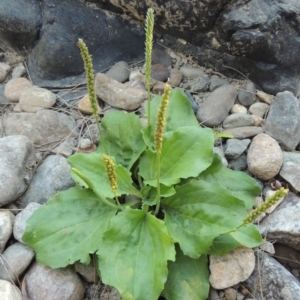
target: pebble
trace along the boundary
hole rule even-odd
[[[36,173],[29,187],[26,192],[21,199],[20,204],[23,207],[32,202],[35,202],[41,204],[45,203],[49,198],[52,195],[59,191],[65,190],[75,185],[75,184],[70,175],[71,167],[67,162],[67,159],[62,156],[58,155],[48,155],[43,161],[39,167],[37,168]]]
[[[247,114],[243,113],[236,113],[228,116],[223,122],[222,126],[224,129],[240,127],[253,126],[255,125],[255,120],[252,115]]]
[[[94,113],[92,111],[91,104],[89,99],[89,95],[87,94],[82,98],[81,98],[78,104],[78,109],[82,112],[86,114],[92,115],[90,114]],[[102,110],[101,109],[98,102],[97,103],[97,110],[98,114],[100,114]]]
[[[290,151],[294,150],[300,141],[300,104],[298,99],[289,91],[285,91],[277,94],[272,105],[271,106],[267,117],[265,123],[265,132],[277,140],[282,147],[286,150]]]
[[[251,126],[245,126],[247,127],[243,127],[231,128],[223,130],[225,132],[231,134],[234,138],[243,139],[249,138],[257,135],[263,132],[263,130],[261,127]]]
[[[202,75],[204,76],[199,76],[195,78],[190,80],[187,82],[183,84],[183,88],[186,89],[190,90],[192,92],[197,93],[204,92],[208,90],[209,83],[210,81],[208,76],[206,75]]]
[[[31,266],[29,270],[26,274],[26,285],[27,293],[30,299],[35,300],[52,300],[56,299],[63,300],[80,300],[84,299],[85,289],[83,284],[77,274],[69,267],[65,268],[56,269],[52,269],[36,262]]]
[[[210,264],[209,268],[211,273],[209,279],[210,284],[216,289],[223,289],[231,287],[234,285],[247,280],[253,271],[255,267],[255,260],[254,251],[251,249],[241,247],[236,249],[229,252],[223,256],[218,256],[210,255]],[[230,276],[227,275],[230,274]]]
[[[270,106],[268,104],[261,102],[257,102],[253,104],[249,107],[249,113],[253,115],[260,116],[258,117],[263,117],[267,112]]]
[[[247,159],[248,163],[248,167],[251,174],[262,180],[269,180],[274,177],[278,174],[283,163],[283,154],[280,147],[275,139],[264,133],[261,133],[256,136],[253,139],[249,149]]]
[[[55,104],[56,100],[56,95],[50,91],[46,89],[37,87],[31,87],[22,92],[22,93],[19,100],[19,105],[22,111],[27,112],[36,112],[42,109],[51,107]]]
[[[169,84],[173,87],[178,87],[180,84],[182,80],[183,76],[182,72],[179,70],[175,69],[171,69],[170,72],[170,76],[168,81],[168,85]]]
[[[245,153],[235,159],[230,160],[228,167],[233,170],[240,171],[244,171],[248,168],[247,161],[247,156]]]
[[[256,88],[253,82],[249,81],[248,81],[241,87],[243,88],[239,91],[237,96],[239,103],[247,107],[251,105],[255,102],[256,94]]]
[[[22,298],[21,291],[14,285],[8,281],[4,280],[0,280],[0,299],[3,300],[22,300]]]
[[[283,151],[283,155],[284,159],[283,163],[286,164],[284,163],[288,163],[290,162],[296,164],[300,164],[300,152],[289,152]]]
[[[238,104],[234,104],[231,110],[229,111],[233,114],[238,113],[242,113],[247,114],[247,108],[245,106]]]
[[[140,71],[136,70],[130,72],[129,81],[139,81],[144,82],[145,80],[145,75],[143,75]]]
[[[143,82],[139,80],[133,80],[131,81],[125,82],[124,85],[131,88],[136,88],[141,90],[142,91],[146,91],[146,88]],[[152,85],[153,86],[155,83]]]
[[[166,82],[170,75],[170,71],[169,70],[165,65],[161,64],[153,64],[151,68],[151,78],[158,81],[165,82]]]
[[[159,95],[163,94],[164,90],[165,84],[164,82],[157,81],[154,85],[152,89],[152,92],[155,94],[159,94]]]
[[[32,87],[32,84],[28,79],[24,78],[20,77],[22,78],[17,78],[9,80],[5,86],[4,94],[5,98],[11,102],[19,102],[20,97],[23,92],[27,89]]]
[[[126,61],[119,61],[114,65],[107,71],[106,75],[119,82],[123,83],[129,79],[130,72],[129,67],[129,66]]]
[[[0,213],[0,229],[1,227],[0,234],[0,254],[3,253],[4,250],[7,242],[11,236],[13,227],[13,224],[15,216],[8,210],[1,210]]]
[[[145,99],[147,99],[147,92],[136,88],[131,88],[113,79],[112,79],[106,75],[101,73],[97,73],[95,79],[95,89],[97,96],[108,104],[112,106],[117,108],[121,108],[127,110],[134,110],[138,108]]]
[[[152,57],[151,61],[152,65],[157,64],[161,64],[167,67],[171,67],[172,63],[172,59],[171,56],[164,51],[156,48],[152,50]]]
[[[23,64],[24,63],[20,63],[13,69],[12,74],[12,79],[21,77],[26,73],[26,69]]]
[[[38,209],[41,205],[35,202],[31,202],[33,203],[28,204],[26,208],[24,209],[18,214],[17,215],[14,220],[13,231],[13,235],[15,239],[21,243],[24,243],[22,239],[23,234],[24,234],[27,223],[28,218],[32,215],[34,211]]]
[[[95,262],[91,260],[90,264],[88,265],[83,264],[77,261],[74,265],[75,269],[76,272],[80,274],[85,281],[91,283],[98,283],[99,281],[99,275],[97,274],[96,267],[95,269],[96,264]]]
[[[3,253],[3,256],[0,257],[0,279],[17,282],[17,281],[21,275],[27,268],[31,262],[35,255],[31,249],[25,245],[18,242],[8,247]]]
[[[76,124],[75,119],[69,115],[52,110],[41,110],[35,113],[29,113],[25,112],[16,114],[17,113],[10,113],[5,116],[3,120],[3,126],[2,130],[4,131],[5,135],[23,135],[28,137],[36,146],[47,145],[47,147],[51,147],[53,144],[57,145],[59,141],[64,139],[69,136],[72,137],[77,137],[78,131]]]
[[[285,164],[284,162],[279,174],[282,178],[288,182],[289,182],[292,187],[296,192],[300,192],[300,180],[299,182],[300,174],[300,165],[292,162],[286,162]]]
[[[235,159],[237,158],[245,152],[249,145],[251,141],[250,139],[245,139],[241,140],[237,139],[232,138],[234,139],[228,139],[226,143],[225,152],[225,157],[228,159]]]
[[[59,154],[65,156],[65,157],[69,157],[73,152],[73,149],[76,145],[76,141],[74,137],[67,137],[66,139],[62,141],[59,145],[52,150],[51,149],[51,153]]]
[[[193,79],[198,77],[201,76],[207,76],[203,70],[199,68],[197,68],[186,66],[184,66],[180,68],[180,70],[185,78],[189,79]]]
[[[236,88],[231,85],[225,85],[220,87],[213,91],[201,105],[197,113],[197,118],[200,123],[204,125],[209,127],[213,127],[217,126],[222,123],[227,116],[235,101],[237,93]]]
[[[6,78],[8,74],[11,69],[11,66],[8,64],[1,62],[0,63],[0,83],[4,81]]]
[[[274,244],[270,242],[265,239],[264,239],[262,243],[259,245],[259,249],[261,249],[261,250],[270,254],[273,255],[275,254],[275,251]]]
[[[27,137],[20,135],[16,135],[12,136],[7,136],[0,139],[0,206],[14,202],[17,199],[26,191],[28,182],[32,179],[33,174],[31,169],[37,161],[33,144]]]
[[[214,91],[214,90],[223,85],[229,85],[229,84],[228,80],[221,78],[220,77],[216,75],[212,75],[210,78],[210,83],[209,88],[210,92]]]
[[[227,300],[236,300],[238,295],[238,293],[236,289],[231,288],[227,288],[225,291],[224,295],[226,299]]]
[[[272,104],[274,100],[274,96],[272,95],[270,95],[262,91],[257,91],[256,95],[260,101],[261,101],[265,103],[270,105]]]

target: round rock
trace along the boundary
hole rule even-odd
[[[268,104],[261,102],[257,102],[253,104],[249,107],[249,113],[250,113],[257,116],[262,117],[265,115],[268,110],[270,106]]]
[[[121,61],[119,62],[118,62],[113,66],[110,68],[106,74],[106,75],[119,82],[123,82],[122,83],[128,80],[130,73],[129,66],[126,61]]]
[[[254,83],[250,81],[249,81],[245,83],[242,88],[243,89],[238,92],[238,99],[239,103],[247,107],[251,105],[255,102],[256,90]]]
[[[165,65],[161,64],[153,64],[151,70],[151,78],[155,80],[157,80],[163,82],[167,81],[170,75],[170,71],[169,70]]]
[[[8,210],[2,210],[4,211],[0,211],[0,226],[1,230],[0,231],[0,253],[2,253],[4,249],[6,244],[12,233],[13,227],[13,223],[15,216]]]
[[[233,114],[238,113],[242,113],[247,114],[247,108],[245,106],[238,104],[234,104],[230,112]]]
[[[90,99],[89,101],[89,96],[88,94],[81,98],[81,99],[78,104],[78,109],[82,112],[86,114],[92,114],[93,112],[91,106]],[[101,113],[101,109],[98,103],[97,104],[97,111],[99,115]]]
[[[172,60],[171,56],[164,51],[160,49],[153,49],[152,54],[152,64],[161,64],[167,67],[170,67],[172,64]]]
[[[198,77],[201,76],[206,76],[205,72],[202,69],[198,68],[191,67],[187,66],[184,66],[180,68],[180,70],[185,78],[189,79],[193,79]]]
[[[283,163],[283,154],[281,149],[276,140],[264,133],[260,133],[255,137],[253,139],[249,149],[247,158],[248,166],[249,170],[253,175],[262,180],[268,180],[274,177],[278,174]]]
[[[0,280],[0,299],[3,300],[22,300],[21,291],[14,285],[8,281],[4,280]]]
[[[18,102],[22,93],[27,89],[33,86],[32,85],[32,84],[28,79],[24,78],[14,78],[7,82],[6,86],[5,84],[4,94],[5,98],[10,101],[13,102]]]
[[[182,78],[183,76],[181,71],[176,69],[171,69],[170,71],[170,75],[168,83],[173,87],[178,87],[180,84],[182,80]]]

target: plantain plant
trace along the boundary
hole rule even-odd
[[[97,150],[92,153],[76,153],[68,158],[68,162],[71,166],[71,175],[77,185],[54,195],[29,218],[23,239],[35,252],[38,261],[53,268],[61,268],[78,261],[89,265],[91,255],[95,253],[98,271],[104,283],[116,287],[124,300],[156,300],[161,294],[168,300],[179,300],[186,299],[197,300],[207,299],[209,288],[208,254],[221,255],[240,246],[253,247],[261,244],[261,236],[256,226],[251,223],[259,214],[285,194],[287,190],[281,190],[264,206],[250,214],[248,212],[260,190],[256,182],[245,173],[231,170],[223,166],[219,157],[213,153],[214,133],[211,129],[200,127],[190,106],[189,100],[179,88],[173,89],[166,83],[164,94],[148,100],[148,125],[144,129],[137,114],[117,111],[106,115],[99,124],[96,105],[92,103],[95,117],[100,127],[100,141]],[[85,63],[88,85],[93,88],[92,66],[88,50],[83,41],[79,39],[79,46]],[[150,71],[151,51],[152,35],[152,30],[147,30],[146,51],[147,78],[150,82]],[[91,101],[95,101],[94,92],[89,90]],[[153,18],[153,10],[147,16]]]

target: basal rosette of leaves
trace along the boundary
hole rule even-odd
[[[256,182],[245,173],[231,170],[223,166],[219,157],[213,153],[214,134],[211,129],[200,127],[192,110],[188,99],[182,91],[176,88],[171,91],[167,108],[165,125],[160,156],[159,173],[155,143],[156,118],[162,96],[157,96],[150,102],[151,118],[147,127],[143,127],[138,116],[133,113],[113,112],[106,115],[101,122],[101,139],[97,150],[91,154],[77,153],[69,157],[68,161],[72,168],[72,176],[77,185],[54,195],[29,218],[23,240],[35,251],[37,260],[41,263],[54,268],[64,267],[78,261],[88,265],[92,253],[96,254],[98,271],[104,283],[116,287],[124,300],[157,300],[161,294],[168,300],[196,299],[207,299],[209,288],[208,254],[222,255],[239,246],[254,247],[261,243],[261,237],[257,227],[252,224],[241,226],[261,189]],[[104,157],[111,157],[116,184],[112,190],[105,163]],[[159,212],[155,213],[159,199]]]

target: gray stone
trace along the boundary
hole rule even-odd
[[[225,157],[228,159],[235,159],[237,158],[245,152],[249,145],[251,141],[250,139],[245,139],[241,140],[237,139],[232,138],[234,139],[228,139],[226,143],[225,153]]]
[[[20,63],[15,67],[14,68],[12,72],[12,79],[21,77],[26,73],[26,69],[23,64],[24,63]]]
[[[279,173],[282,178],[291,184],[291,185],[296,192],[300,192],[300,180],[299,182],[300,174],[300,164],[296,164],[292,162],[286,162],[288,163],[284,163]]]
[[[200,76],[206,76],[205,72],[201,69],[200,68],[196,68],[187,66],[184,66],[180,68],[180,70],[185,78],[190,79],[194,79]]]
[[[273,299],[290,300],[298,299],[300,294],[300,284],[298,280],[287,270],[278,262],[273,258],[263,252],[259,251],[256,256],[257,258],[257,262],[255,270],[247,281],[242,284],[250,291],[252,296],[257,300]]]
[[[170,72],[170,76],[168,82],[172,87],[178,87],[180,84],[182,80],[182,78],[183,76],[181,71],[176,69],[171,69]]]
[[[152,58],[151,63],[154,64],[161,64],[166,66],[167,67],[171,67],[172,63],[172,59],[171,56],[164,51],[156,48],[152,50]]]
[[[151,68],[151,78],[155,80],[161,81],[162,82],[166,82],[169,76],[170,76],[170,72],[168,68],[165,65],[161,64],[153,64]]]
[[[250,113],[257,116],[262,117],[265,115],[268,110],[270,106],[268,104],[261,102],[257,102],[253,104],[249,107],[249,113]]]
[[[283,266],[293,268],[300,268],[300,251],[298,251],[295,249],[282,244],[276,243],[274,247],[275,247],[276,258]]]
[[[57,269],[52,269],[38,263],[34,263],[30,268],[26,275],[26,285],[28,296],[33,300],[52,300],[56,299],[63,300],[83,300],[85,291],[84,287],[81,281],[78,276],[71,268]]]
[[[19,243],[15,243],[7,248],[3,253],[3,256],[0,256],[0,279],[17,282],[21,275],[26,269],[29,265],[34,257],[34,252],[30,248],[23,244]]]
[[[248,279],[255,267],[255,258],[253,250],[247,248],[241,247],[227,253],[223,256],[218,256],[210,255],[210,263],[209,267],[210,271],[210,275],[209,280],[211,285],[216,289],[224,289],[232,286]],[[230,276],[227,275],[230,274]]]
[[[227,85],[229,84],[228,80],[227,80],[216,75],[212,75],[210,79],[210,82],[209,89],[211,92],[218,88],[219,87],[223,85]]]
[[[62,140],[69,136],[76,137],[78,133],[78,130],[74,118],[63,113],[61,113],[51,110],[41,110],[36,113],[10,113],[4,116],[3,121],[3,130],[6,135],[24,135],[28,137],[35,145],[39,146],[46,145],[46,147],[57,144]]]
[[[11,70],[11,66],[8,64],[1,62],[0,63],[0,83],[4,81],[5,80],[7,76],[9,71]]]
[[[15,218],[13,228],[13,234],[15,239],[21,243],[24,243],[22,239],[23,234],[24,234],[27,223],[28,218],[32,215],[34,211],[38,209],[41,205],[35,202],[28,204],[26,208],[21,211]]]
[[[19,135],[14,136],[7,136],[0,139],[0,206],[14,202],[17,199],[24,193],[27,188],[27,185],[33,176],[32,167],[36,164],[37,160],[32,142],[27,137]]]
[[[300,206],[300,198],[290,191],[289,194],[285,197],[283,201],[272,214],[268,215],[260,224],[260,230],[263,235],[267,235],[269,240],[276,240],[278,243],[286,245],[300,251],[300,226],[299,222]]]
[[[252,142],[249,149],[247,158],[249,171],[258,178],[262,180],[268,180],[274,177],[278,174],[283,163],[283,155],[281,149],[276,141],[276,140],[264,133],[260,133],[260,134],[253,138]]]
[[[132,88],[128,87],[121,83],[117,81],[112,79],[106,75],[101,73],[98,73],[95,78],[95,89],[97,96],[108,104],[114,107],[123,109],[128,110],[134,110],[140,106],[143,101],[147,98],[147,92],[141,90],[137,88]]]
[[[189,89],[191,92],[198,93],[207,91],[210,81],[209,77],[207,75],[203,75],[195,78],[191,79],[186,83],[183,84],[183,88],[185,89]]]
[[[0,299],[3,300],[22,300],[22,298],[21,291],[14,285],[8,281],[4,280],[0,280]]]
[[[292,162],[290,163],[299,164],[300,166],[300,152],[289,152],[283,151],[283,161],[284,165],[286,163]]]
[[[223,130],[224,132],[229,133],[235,138],[240,139],[244,139],[252,137],[257,135],[263,132],[263,128],[254,126],[245,126],[247,127],[243,127],[231,128]]]
[[[270,108],[267,118],[265,122],[265,132],[277,140],[282,147],[287,150],[294,150],[299,143],[300,139],[300,104],[298,99],[294,97],[292,93],[287,91],[278,93],[273,103]]]
[[[222,161],[222,163],[226,168],[228,165],[228,163],[225,157],[224,152],[221,148],[218,147],[214,147],[213,150],[214,153],[218,154]]]
[[[188,91],[186,91],[184,92],[186,96],[187,96],[190,101],[191,106],[194,112],[194,113],[198,113],[197,112],[199,108],[199,105],[198,104],[195,100],[191,93]]]
[[[5,84],[0,84],[0,106],[7,106],[5,105],[9,104],[9,102],[4,96],[4,94]]]
[[[242,87],[237,96],[239,103],[247,107],[253,104],[255,100],[256,92],[256,88],[253,82],[249,81],[247,81]]]
[[[13,224],[15,216],[8,210],[2,210],[4,211],[0,211],[0,254],[2,253],[5,248],[7,242],[11,236],[13,228]]]
[[[245,153],[235,159],[230,160],[228,167],[233,170],[240,171],[244,171],[248,168],[247,161],[247,156]]]
[[[110,68],[106,74],[108,76],[117,81],[122,83],[128,80],[130,74],[129,65],[128,66],[127,62],[121,61],[119,62],[118,62],[113,66]]]
[[[237,93],[236,89],[231,85],[225,85],[220,87],[213,91],[201,105],[197,113],[197,117],[198,121],[204,125],[209,127],[213,127],[217,126],[222,123],[227,116],[235,101]]]
[[[261,101],[269,105],[271,105],[274,101],[275,96],[274,98],[274,96],[266,93],[262,91],[257,91],[256,95],[260,101]]]
[[[46,202],[49,198],[51,196],[57,192],[63,190],[65,190],[75,185],[75,184],[70,175],[71,167],[67,162],[66,158],[59,155],[50,155],[45,159],[37,169],[32,181],[29,187],[23,197],[20,203],[22,207],[26,206],[28,203],[35,202],[42,204]]]
[[[251,115],[243,113],[237,113],[229,115],[225,120],[224,120],[222,125],[224,129],[233,128],[250,126],[254,126],[255,125],[255,121],[253,117]]]

